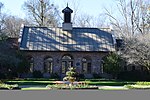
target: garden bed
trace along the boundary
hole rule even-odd
[[[99,88],[96,86],[82,85],[75,85],[71,86],[64,84],[56,84],[54,85],[47,85],[46,88],[54,90],[60,89],[60,90],[64,89],[62,90],[93,90],[94,88],[94,90]]]
[[[10,85],[2,83],[0,85],[0,90],[20,90],[21,89],[17,84],[13,85]]]

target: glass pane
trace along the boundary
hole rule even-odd
[[[46,61],[50,61],[50,62],[54,60],[51,58],[47,58]]]
[[[87,73],[87,63],[83,63],[83,67],[82,65],[83,69],[83,73]]]
[[[31,62],[30,65],[30,71],[32,74],[34,67],[34,66],[33,62]]]
[[[69,61],[69,63],[68,67],[73,67],[73,61]]]
[[[65,73],[66,72],[66,68],[67,62],[62,62],[62,73]]]
[[[61,59],[68,59],[68,60],[73,58],[69,57],[71,56],[65,56]]]
[[[87,72],[90,73],[91,73],[91,63],[88,63],[87,66]]]
[[[53,73],[53,65],[51,61],[50,66],[50,73]]]

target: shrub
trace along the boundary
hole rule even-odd
[[[85,78],[84,74],[77,74],[76,79],[77,77],[77,81],[82,80],[80,79],[85,79]]]
[[[4,73],[0,73],[0,79],[5,79],[6,77]]]
[[[52,79],[60,79],[60,76],[56,73],[52,73],[51,76]]]
[[[124,71],[119,73],[118,75],[118,79],[125,80],[138,81],[146,81],[150,80],[150,74],[147,73],[147,72],[135,70],[133,71]]]
[[[11,85],[2,83],[0,84],[0,88],[5,89],[10,89],[19,88],[18,84]]]
[[[11,72],[8,74],[8,78],[11,79],[13,79],[17,77],[17,73],[13,71],[14,72]]]
[[[100,74],[94,73],[93,72],[93,77],[94,79],[101,78]]]
[[[150,85],[150,82],[136,82],[136,85]]]
[[[42,71],[37,71],[37,70],[33,72],[33,77],[36,78],[42,78],[43,76],[41,72]]]

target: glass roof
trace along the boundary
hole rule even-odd
[[[95,28],[73,28],[73,30],[71,31],[63,31],[63,29],[61,28],[56,28],[38,27],[24,27],[22,32],[23,32],[19,40],[20,40],[20,50],[28,50],[47,51],[113,51],[115,50],[114,45],[112,34],[108,32],[100,30],[101,29]]]

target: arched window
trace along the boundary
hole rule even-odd
[[[72,56],[66,55],[62,57],[62,60],[71,60],[73,58],[71,57]]]
[[[28,56],[27,59],[29,63],[29,72],[31,72],[31,74],[34,70],[34,58],[32,56]]]
[[[73,57],[69,55],[64,55],[62,58],[62,73],[65,74],[68,69],[68,67],[73,67]]]
[[[89,73],[91,73],[91,59],[87,57],[83,57],[85,58],[82,58],[82,72],[86,74]]]
[[[47,73],[53,73],[53,59],[50,57],[46,57],[44,60],[44,72]]]

